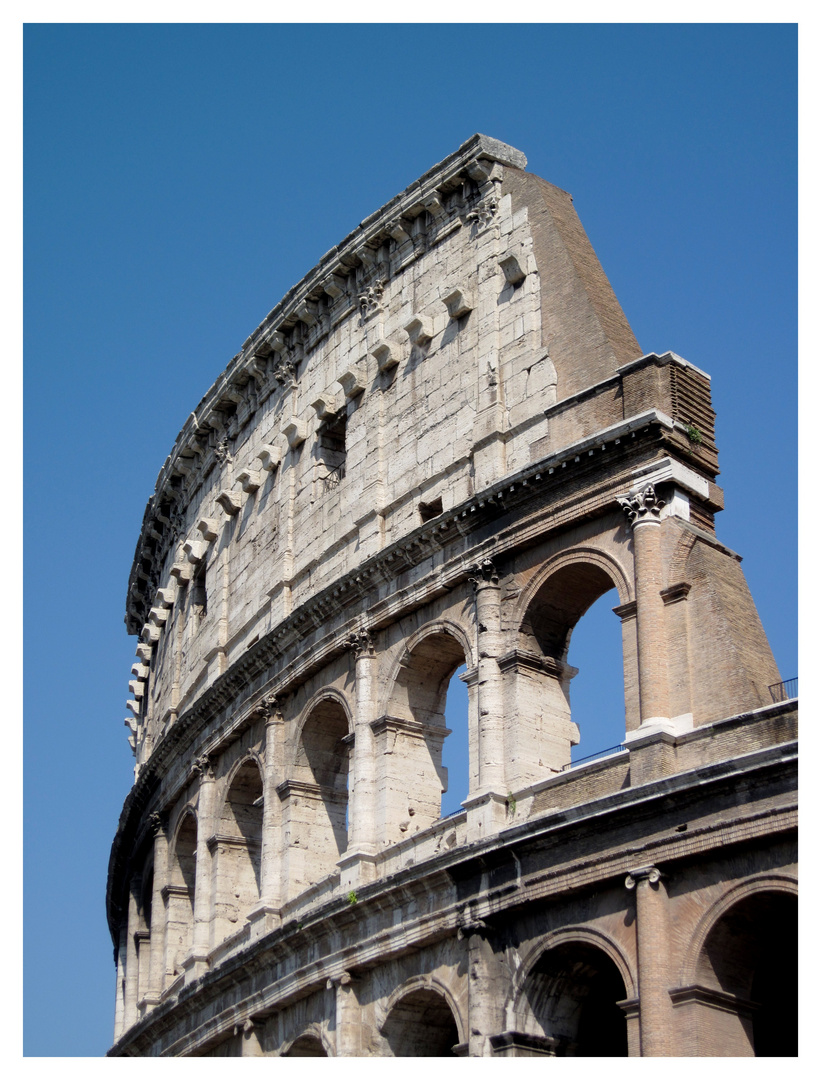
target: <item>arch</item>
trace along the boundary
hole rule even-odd
[[[699,922],[688,950],[685,973],[690,979],[676,994],[686,1025],[696,1033],[699,1053],[726,1056],[798,1056],[798,971],[797,888],[794,879],[779,875],[763,875],[726,891]]]
[[[198,825],[197,814],[191,806],[185,806],[178,819],[168,853],[168,884],[165,890],[167,897],[166,949],[165,964],[168,980],[172,981],[182,970],[182,962],[190,950],[193,940],[194,902],[195,898]]]
[[[448,789],[448,773],[442,762],[443,743],[450,732],[446,725],[445,708],[450,680],[456,670],[474,657],[464,628],[451,620],[439,619],[426,624],[410,635],[389,668],[384,712],[375,727],[377,760],[383,770],[378,787],[386,794],[382,809],[386,842],[392,843],[430,826],[441,818],[442,796]],[[469,724],[468,754],[470,776],[477,772],[476,722]],[[473,715],[472,692],[469,686],[469,712]]]
[[[798,897],[798,884],[796,878],[782,874],[761,874],[750,878],[725,890],[719,898],[713,902],[700,918],[690,940],[681,969],[681,985],[690,985],[696,981],[696,966],[708,935],[716,924],[738,901],[762,891],[782,892]]]
[[[527,951],[516,979],[508,1009],[508,1022],[511,1028],[549,1039],[556,1056],[626,1056],[628,1051],[626,1018],[620,1003],[634,996],[635,980],[625,955],[610,937],[590,927],[572,927],[547,935]]]
[[[634,588],[632,576],[612,555],[597,548],[589,546],[579,546],[558,553],[548,558],[533,575],[522,590],[516,609],[516,623],[521,625],[528,608],[536,595],[553,574],[575,564],[584,563],[598,568],[610,578],[612,585],[618,590],[620,604],[625,604],[634,599]]]
[[[544,768],[551,772],[559,771],[570,763],[572,747],[579,743],[581,735],[571,709],[571,681],[580,670],[567,663],[571,637],[580,620],[599,598],[615,588],[621,601],[629,600],[632,593],[631,585],[623,567],[610,555],[593,547],[577,547],[551,557],[534,574],[523,591],[517,606],[515,627],[518,633],[517,654],[523,660],[514,667],[515,713],[523,747],[537,745]],[[629,696],[626,688],[636,686],[635,659],[635,626],[623,623],[620,632],[614,617],[612,627],[614,639],[620,646],[623,691],[613,712],[616,730],[604,732],[604,743],[587,747],[584,752],[601,749],[624,739]],[[522,771],[515,781],[523,785],[542,778],[531,769]]]
[[[347,848],[347,830],[348,788],[352,719],[346,696],[335,689],[328,687],[321,690],[310,699],[297,722],[291,746],[289,775],[278,791],[283,802],[283,829],[286,838],[284,876],[291,896],[335,872],[337,862]]]
[[[326,1043],[321,1025],[314,1023],[294,1038],[288,1041],[280,1052],[280,1057],[327,1057],[332,1056]]]
[[[527,949],[520,952],[521,964],[514,977],[511,1001],[514,1011],[524,983],[532,969],[544,952],[557,946],[575,942],[581,942],[599,949],[606,954],[618,969],[625,986],[626,997],[631,998],[637,995],[637,980],[626,954],[613,938],[595,927],[577,925],[550,932],[541,937]]]
[[[294,724],[292,746],[292,757],[291,764],[296,765],[305,726],[311,719],[314,712],[324,702],[337,703],[345,715],[348,733],[353,732],[353,716],[351,707],[346,695],[335,687],[323,687],[312,695],[298,715]]]
[[[470,635],[463,626],[451,619],[437,619],[424,625],[415,631],[404,640],[404,646],[391,661],[386,674],[385,683],[386,687],[385,696],[380,704],[383,712],[389,709],[394,687],[403,669],[407,668],[413,653],[424,640],[433,635],[448,635],[456,640],[461,647],[464,657],[463,661],[469,669],[476,664],[475,650]]]
[[[452,1048],[467,1041],[464,1023],[453,995],[444,983],[432,976],[413,976],[391,994],[386,1004],[386,1016],[379,1028],[394,1057],[425,1056],[456,1056]]]
[[[226,778],[224,796],[220,809],[215,832],[215,856],[216,862],[215,889],[214,936],[217,943],[234,932],[260,898],[263,819],[264,777],[257,754],[248,751],[233,767]]]

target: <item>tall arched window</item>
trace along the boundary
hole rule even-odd
[[[336,863],[347,848],[347,820],[349,755],[349,720],[345,709],[337,699],[329,697],[321,700],[313,707],[300,732],[292,775],[280,788],[280,796],[283,800],[283,823],[285,834],[286,877],[290,896],[338,871]]]
[[[169,882],[164,891],[167,898],[166,972],[169,982],[182,972],[182,962],[191,950],[193,939],[194,904],[196,875],[197,821],[193,812],[189,811],[184,816],[176,834],[170,855],[169,872]]]
[[[263,784],[259,767],[255,760],[251,759],[243,763],[234,775],[224,803],[216,835],[217,852],[215,941],[220,941],[240,928],[245,918],[260,898],[263,803]]]
[[[383,800],[382,811],[386,825],[386,839],[390,843],[404,839],[438,821],[443,813],[443,795],[450,789],[448,769],[443,760],[443,745],[451,730],[446,726],[445,709],[452,675],[466,663],[465,649],[452,633],[437,629],[417,642],[403,659],[392,690],[388,714],[380,719],[375,726],[377,757],[384,771],[379,788]],[[460,803],[466,796],[467,790],[454,793]]]
[[[522,785],[565,768],[570,763],[572,749],[585,740],[575,756],[596,752],[621,741],[624,736],[624,671],[619,624],[611,609],[617,598],[612,577],[600,562],[581,559],[563,564],[547,577],[530,601],[520,628],[515,680],[509,696],[513,699],[517,744],[514,759],[531,766],[520,765],[518,781]],[[575,676],[583,677],[579,696],[585,707],[577,712],[572,706]],[[584,659],[584,674],[569,662],[570,649]],[[585,617],[590,610],[592,635],[586,635]],[[580,731],[579,721],[585,719],[590,733]],[[617,675],[613,672],[615,651],[619,654]],[[603,713],[609,721],[596,731]],[[609,615],[611,630],[600,624]],[[607,685],[606,702],[600,691]],[[586,646],[584,638],[592,636],[592,643]]]

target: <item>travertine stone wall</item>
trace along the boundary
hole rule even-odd
[[[137,767],[112,850],[106,903],[117,959],[115,1053],[235,1056],[503,1056],[760,1052],[784,1025],[758,962],[761,930],[776,911],[788,956],[794,887],[794,702],[773,705],[768,687],[780,680],[736,556],[716,537],[714,515],[722,506],[709,377],[674,353],[642,355],[566,193],[525,172],[524,154],[476,135],[332,249],[256,329],[183,426],[149,500],[129,582],[126,625],[138,638],[127,721]],[[624,661],[624,724],[622,748],[602,760],[571,767],[571,748],[579,742],[568,653],[571,634],[591,604],[615,587]],[[443,819],[445,700],[450,678],[463,667],[468,694],[467,785],[460,812]],[[730,953],[741,932],[754,962]]]

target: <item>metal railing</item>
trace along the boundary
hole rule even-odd
[[[573,760],[563,766],[562,771],[567,771],[579,765],[617,752],[625,749],[625,744],[621,743],[616,745],[596,752],[587,756]]]
[[[794,698],[798,697],[798,676],[784,681],[773,684],[768,687],[774,704]]]

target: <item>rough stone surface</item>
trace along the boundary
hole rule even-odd
[[[736,556],[715,535],[714,515],[722,506],[709,376],[673,353],[642,354],[566,193],[525,172],[524,154],[476,135],[341,241],[268,315],[192,413],[164,464],[145,514],[128,588],[126,626],[139,640],[127,721],[136,770],[112,849],[106,905],[117,961],[114,1055],[275,1056],[411,1056],[738,1055],[794,1053],[797,702],[774,703],[769,688],[780,679]],[[614,586],[624,646],[624,747],[602,759],[569,767],[578,732],[571,704],[570,633],[589,606]],[[445,697],[450,677],[464,664],[469,703],[469,787],[460,813],[441,818]]]

